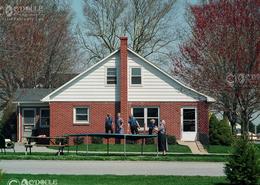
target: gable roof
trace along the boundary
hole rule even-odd
[[[41,102],[42,97],[43,98],[52,92],[55,89],[38,88],[20,88],[22,89],[17,89],[13,103],[37,103]]]
[[[213,102],[215,101],[214,98],[208,96],[193,89],[185,85],[177,80],[161,69],[146,59],[135,52],[129,48],[126,49],[146,63],[162,73],[164,75],[172,80],[176,83],[180,85],[183,89],[182,90],[190,91],[196,94],[202,98],[204,100],[209,102]],[[68,86],[72,83],[79,79],[84,75],[94,68],[98,65],[99,65],[107,59],[112,56],[118,52],[119,52],[119,48],[118,50],[116,50],[103,59],[101,60],[91,67],[78,75],[66,83],[49,94],[40,101],[47,102],[51,100],[51,96],[58,93]]]

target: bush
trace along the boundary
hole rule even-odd
[[[103,144],[103,139],[100,137],[92,137],[92,144]]]
[[[74,144],[79,145],[84,143],[84,137],[74,137],[73,140]]]
[[[169,145],[173,145],[177,144],[176,139],[176,137],[175,136],[167,135],[167,140]]]
[[[227,119],[227,118],[222,119],[224,120],[219,121],[214,114],[213,114],[210,119],[209,124],[209,140],[211,145],[223,145],[230,146],[232,142],[233,136],[232,138],[232,133],[231,128]]]
[[[65,145],[69,143],[69,139],[67,138],[55,138],[55,144],[57,145],[62,144],[60,145]]]
[[[4,175],[2,170],[0,168],[0,185],[3,179],[3,175]]]
[[[16,135],[17,128],[15,127],[17,126],[16,122],[17,122],[16,118],[15,107],[11,104],[12,105],[8,105],[3,111],[3,115],[2,118],[0,122],[0,133],[2,133],[3,134],[5,138],[9,138],[13,140],[17,139],[16,138],[12,138]]]
[[[233,155],[231,155],[225,168],[225,172],[230,183],[234,185],[256,185],[257,183],[257,176],[259,176],[259,169],[258,164],[259,162],[256,155],[256,149],[253,143],[249,142],[248,138],[246,137],[237,138],[234,144],[234,148]]]
[[[154,139],[155,138],[146,138],[145,140],[145,144],[149,145],[150,144],[155,144]]]

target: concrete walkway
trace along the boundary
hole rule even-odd
[[[55,152],[55,150],[47,148],[48,147],[43,147],[33,146],[32,148],[32,152],[40,152],[51,153]],[[15,151],[18,152],[23,152],[27,151],[25,149],[25,147],[23,143],[15,143]],[[5,150],[8,152],[13,152],[13,150]]]
[[[106,174],[119,175],[171,175],[194,176],[224,176],[224,170],[223,172],[224,163],[206,162],[177,162],[141,161],[60,161],[46,160],[42,161],[38,160],[2,160],[0,163],[0,168],[4,170],[5,173],[35,174],[62,174],[85,175],[102,175]]]
[[[178,140],[177,143],[181,145],[188,146],[190,149],[193,155],[194,154],[208,154],[208,153],[204,148],[202,144],[198,141],[194,142],[196,141],[182,141]]]

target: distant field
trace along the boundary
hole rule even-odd
[[[24,174],[26,175],[20,174],[5,174],[3,181],[1,184],[6,185],[9,179],[16,179],[21,182],[22,179],[31,180],[49,180],[57,182],[57,185],[150,185],[154,184],[159,185],[221,185],[226,183],[225,177],[209,177],[193,176],[195,177],[189,176],[118,176],[106,175],[102,176],[94,175],[89,176],[63,175],[32,175]]]

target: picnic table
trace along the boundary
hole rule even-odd
[[[110,150],[109,145],[109,140],[110,138],[119,139],[124,139],[124,154],[126,157],[126,140],[142,140],[141,145],[141,155],[143,155],[144,143],[144,139],[149,138],[157,138],[157,135],[138,134],[113,134],[107,133],[109,134],[103,133],[88,133],[90,134],[86,133],[82,133],[84,134],[69,134],[65,136],[72,137],[86,137],[87,147],[87,151],[86,151],[88,154],[89,137],[98,137],[105,138],[107,141],[107,153],[108,155]],[[157,157],[158,155],[158,148],[157,143],[155,143],[156,145]]]
[[[40,140],[45,140],[49,143],[45,145],[41,144],[37,144],[37,146],[43,146],[47,147],[50,146],[54,146],[58,147],[58,150],[57,155],[59,155],[63,154],[63,151],[66,146],[68,146],[68,144],[66,144],[66,141],[67,137],[55,137],[39,136],[31,136],[27,137],[24,137],[27,141],[24,145],[26,149],[26,155],[29,148],[29,153],[31,156],[31,150],[34,145],[33,142],[37,142],[35,144]]]

